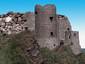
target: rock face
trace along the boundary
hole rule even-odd
[[[46,47],[52,50],[56,48],[62,47],[63,45],[66,46],[70,46],[71,49],[75,55],[77,55],[81,53],[81,48],[79,44],[79,36],[78,31],[72,31],[71,25],[67,17],[63,15],[60,15],[56,13],[56,7],[53,5],[47,5],[43,6],[39,5],[36,5],[35,8],[35,14],[31,12],[25,13],[16,13],[10,12],[6,14],[0,16],[0,31],[1,33],[10,34],[14,34],[19,33],[23,31],[28,30],[33,31],[35,33],[35,37],[37,41],[37,42],[40,46],[42,49],[42,47]]]

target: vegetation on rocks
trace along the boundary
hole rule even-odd
[[[71,48],[70,50],[69,46],[63,46],[56,50],[52,51],[46,48],[40,48],[39,46],[34,39],[33,33],[32,33],[28,31],[24,32],[22,32],[18,34],[14,35],[4,35],[6,36],[0,35],[1,39],[0,37],[0,64],[85,64],[85,53],[81,53],[81,54],[76,56],[72,54],[74,53],[71,52]]]

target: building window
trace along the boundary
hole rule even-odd
[[[76,36],[76,33],[74,33],[74,36]]]
[[[53,17],[50,17],[50,21],[52,22],[53,21]]]
[[[60,46],[64,45],[63,39],[62,41],[61,39]]]
[[[26,32],[28,29],[28,27],[25,27]]]
[[[70,29],[71,28],[67,28],[68,32]]]
[[[72,36],[69,36],[69,40],[71,37]]]
[[[53,45],[56,46],[56,44]]]
[[[53,36],[53,32],[50,32],[50,35]]]
[[[73,42],[71,42],[71,45],[73,45]]]

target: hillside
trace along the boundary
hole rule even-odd
[[[63,46],[58,49],[57,49],[53,51],[48,50],[50,49],[44,48],[40,48],[35,39],[34,40],[34,36],[33,33],[29,31],[24,31],[26,32],[21,32],[21,33],[14,35],[12,35],[0,34],[1,39],[0,37],[0,64],[85,64],[85,55],[84,53],[80,53],[82,54],[76,56],[74,55],[73,54],[68,46],[67,47]]]

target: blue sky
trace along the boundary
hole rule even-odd
[[[57,8],[57,12],[58,14],[62,14],[68,17],[70,22],[71,22],[71,23],[73,30],[75,30],[79,31],[80,39],[80,43],[82,48],[85,48],[85,42],[84,44],[85,40],[85,35],[84,37],[85,33],[84,27],[85,28],[84,26],[85,22],[85,12],[84,14],[85,10],[85,0],[0,0],[0,14],[3,14],[9,12],[7,11],[21,12],[25,12],[32,11],[33,13],[34,9],[34,6],[37,4],[45,5],[46,4],[55,4]]]

